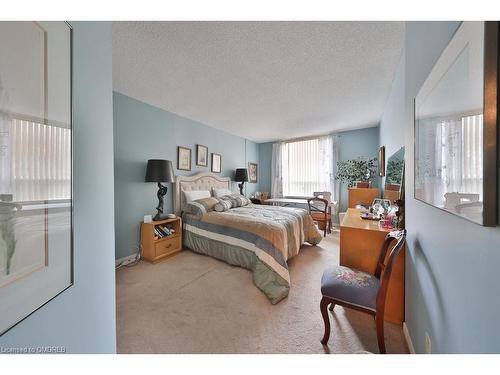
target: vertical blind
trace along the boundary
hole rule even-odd
[[[438,137],[440,145],[440,149],[437,155],[439,159],[438,164],[441,168],[441,193],[446,192],[460,192],[475,193],[479,195],[479,200],[482,200],[483,166],[483,156],[482,152],[483,136],[483,114],[467,116],[454,120],[445,120],[440,123],[440,137]]]
[[[12,140],[12,182],[13,200],[17,202],[65,199],[71,198],[71,129],[12,118],[11,136]]]
[[[284,196],[298,196],[302,197],[311,196],[316,191],[324,191],[333,192],[333,146],[332,137],[321,137],[312,139],[285,143],[281,146],[281,158],[283,193]]]

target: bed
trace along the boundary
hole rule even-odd
[[[280,207],[250,204],[242,207],[232,208],[225,212],[210,211],[200,216],[182,213],[185,202],[185,191],[199,190],[210,190],[214,188],[224,188],[231,189],[231,180],[227,177],[223,177],[210,173],[202,173],[192,176],[176,176],[174,195],[174,210],[177,215],[182,215],[183,223],[183,241],[184,247],[198,253],[216,258],[232,265],[243,267],[252,271],[254,283],[269,299],[272,304],[277,303],[288,296],[290,282],[287,261],[298,254],[302,245],[307,242],[315,246],[321,241],[322,237],[307,211],[298,208]]]

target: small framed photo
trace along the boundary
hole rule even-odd
[[[211,171],[214,173],[221,173],[222,159],[221,155],[216,153],[212,153],[211,156]]]
[[[258,179],[258,165],[255,163],[249,162],[248,164],[248,168],[249,182],[252,183],[257,183]]]
[[[191,171],[191,149],[186,147],[178,146],[177,149],[177,168],[178,170],[182,170]]]
[[[196,165],[198,166],[202,166],[207,167],[208,165],[208,147],[198,144],[196,150]]]

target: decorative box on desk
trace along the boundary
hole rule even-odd
[[[181,220],[178,216],[177,218],[158,221],[146,222],[141,222],[141,241],[142,257],[147,261],[155,263],[179,252],[182,250],[182,227]],[[173,229],[173,233],[162,237],[158,234],[158,229],[162,230],[160,234],[168,233],[168,228]]]

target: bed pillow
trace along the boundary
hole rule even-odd
[[[230,189],[224,188],[212,188],[213,196],[216,198],[220,198],[227,195],[231,195],[234,194]]]
[[[206,190],[194,190],[188,191],[187,189],[184,193],[186,203],[197,200],[205,198],[211,197],[210,191]]]
[[[222,212],[227,211],[232,208],[232,206],[231,201],[222,199],[218,199],[218,203],[214,205],[214,210],[218,212]]]
[[[219,203],[218,199],[212,197],[208,197],[189,202],[185,205],[184,212],[190,214],[197,216],[201,216],[209,212],[214,210],[215,205]]]
[[[225,195],[219,199],[229,201],[231,202],[231,207],[233,208],[245,206],[251,203],[251,201],[247,198],[241,195],[237,194],[233,194],[229,195]]]

